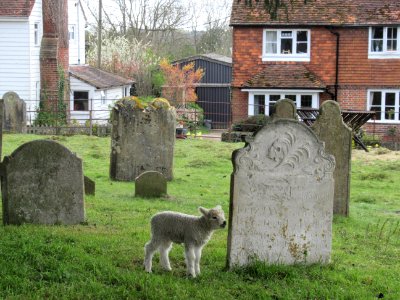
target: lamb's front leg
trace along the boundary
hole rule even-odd
[[[185,257],[187,268],[187,274],[191,274],[194,279],[196,277],[195,266],[195,256],[194,249],[193,245],[186,245],[185,243]]]
[[[196,275],[200,275],[200,263],[202,251],[202,247],[201,246],[199,247],[195,247],[194,251],[195,255],[195,271]]]

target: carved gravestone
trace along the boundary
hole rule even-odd
[[[136,101],[125,99],[118,102],[113,109],[112,114],[112,131],[110,173],[110,177],[115,180],[128,181],[133,181],[142,173],[146,171],[157,171],[163,174],[168,180],[172,180],[173,176],[173,156],[175,140],[175,125],[176,121],[175,110],[168,105],[160,105],[153,103],[145,109]]]
[[[54,141],[42,140],[36,140],[25,144],[16,149],[10,156],[5,157],[2,166],[3,224],[21,224],[25,223],[42,224],[61,224],[68,225],[81,223],[85,220],[84,203],[84,185],[82,165],[82,160],[66,148]]]
[[[148,197],[162,197],[167,195],[167,181],[163,174],[159,172],[153,171],[146,171],[137,177],[135,181],[135,196],[147,198]]]
[[[3,119],[3,130],[8,132],[19,133],[26,133],[26,105],[24,101],[20,99],[17,93],[13,92],[8,92],[3,95],[4,106]]]
[[[95,195],[95,181],[86,176],[84,176],[84,185],[85,195]]]
[[[316,121],[313,125],[312,128],[319,138],[319,139],[325,143],[325,151],[335,156],[336,166],[334,173],[335,187],[333,212],[340,215],[347,216],[349,215],[350,181],[351,159],[352,141],[352,131],[343,121],[338,103],[334,101],[330,100],[323,103]]]
[[[270,264],[321,263],[326,263],[330,260],[332,233],[332,213],[334,187],[333,174],[335,164],[334,157],[326,154],[323,145],[310,128],[290,118],[291,114],[287,112],[288,119],[276,119],[262,128],[244,148],[234,152],[232,158],[234,169],[231,179],[230,217],[228,239],[228,251],[227,262],[229,267],[246,265],[255,260],[260,260]]]

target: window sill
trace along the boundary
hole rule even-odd
[[[288,56],[284,55],[286,56],[263,56],[262,59],[263,62],[276,61],[285,61],[302,62],[310,62],[310,57],[306,57],[302,56],[301,57],[297,56]]]
[[[368,55],[368,59],[400,59],[400,53],[369,53]]]
[[[400,121],[392,120],[370,120],[366,122],[368,123],[377,124],[377,123],[380,124],[400,124]]]

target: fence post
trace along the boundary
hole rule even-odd
[[[90,132],[89,135],[92,136],[92,114],[93,104],[93,100],[91,97],[90,102],[89,117],[89,128]]]

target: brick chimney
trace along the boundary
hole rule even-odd
[[[69,94],[67,91],[67,87],[69,84],[68,69],[69,53],[68,24],[68,0],[42,0],[43,22],[43,36],[41,44],[40,55],[41,89],[41,98],[46,101],[46,104],[53,104],[45,107],[50,109],[58,101],[58,85],[60,78],[58,68],[61,67],[64,72],[65,81],[64,98],[65,103],[69,103]]]

